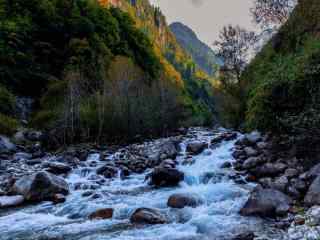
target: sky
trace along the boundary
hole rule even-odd
[[[218,39],[219,33],[223,26],[228,24],[239,25],[253,31],[255,27],[250,14],[250,10],[253,0],[150,0],[152,4],[159,6],[164,14],[167,18],[168,24],[177,21],[184,23],[194,30],[200,39],[212,47],[213,42]]]

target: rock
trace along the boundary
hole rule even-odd
[[[258,157],[251,157],[246,160],[245,161],[242,166],[243,169],[247,170],[253,168],[262,163],[263,163],[262,159]]]
[[[187,146],[187,151],[193,154],[200,154],[204,149],[208,147],[208,144],[203,142],[194,141],[194,142],[189,143]]]
[[[170,168],[175,168],[176,164],[173,160],[169,159],[162,161],[160,165],[160,167],[163,167],[168,166]]]
[[[296,169],[292,168],[288,168],[285,172],[284,175],[288,177],[290,179],[298,176],[299,175],[299,171]]]
[[[301,195],[299,191],[292,186],[289,186],[287,190],[287,194],[293,198],[295,199],[299,199]]]
[[[259,142],[256,144],[258,149],[261,150],[263,150],[267,148],[268,146],[269,145],[265,142]]]
[[[307,206],[320,205],[320,176],[318,176],[312,183],[304,199],[304,202]]]
[[[94,212],[89,215],[89,219],[93,220],[94,219],[111,219],[113,216],[114,210],[111,208],[104,208],[106,209],[101,209]]]
[[[7,153],[16,151],[16,145],[11,142],[10,139],[4,136],[0,135],[0,153]]]
[[[27,176],[25,176],[16,181],[11,191],[17,194],[24,196],[25,200],[30,201],[35,201],[52,200],[56,194],[61,194],[65,195],[69,193],[68,184],[63,179],[52,174],[44,171]]]
[[[167,223],[167,221],[166,217],[157,210],[156,209],[144,208],[139,208],[131,215],[130,219],[131,223],[142,224],[163,224]]]
[[[128,177],[129,175],[130,177],[130,170],[126,167],[121,167],[120,176],[121,179],[124,179]]]
[[[61,194],[55,194],[52,199],[51,199],[54,204],[64,203],[66,200],[66,199],[65,195]]]
[[[26,139],[30,141],[40,141],[42,140],[44,135],[43,134],[42,132],[38,131],[28,131],[24,133]]]
[[[284,215],[289,211],[292,200],[288,196],[277,190],[272,189],[268,189],[256,188],[252,193],[249,199],[241,210],[240,213],[245,216],[256,215],[262,217],[275,217],[279,215]]]
[[[254,157],[258,155],[259,154],[258,151],[257,152],[254,148],[250,147],[246,147],[245,149],[244,147],[245,154],[249,157]]]
[[[178,153],[178,143],[172,140],[168,140],[170,141],[167,141],[160,146],[160,150],[159,154],[161,159],[175,159],[177,157]]]
[[[231,162],[226,162],[222,164],[221,167],[221,168],[225,169],[233,167],[232,166]]]
[[[253,172],[256,176],[261,177],[274,177],[284,172],[287,166],[285,164],[281,163],[266,163],[266,164],[253,170]]]
[[[278,178],[277,178],[272,185],[273,185],[274,188],[282,192],[286,192],[285,191],[289,183],[289,181],[287,177],[286,176],[282,176]]]
[[[232,238],[232,240],[254,240],[255,236],[256,235],[252,232],[246,232],[248,233],[243,233],[236,236],[237,237]]]
[[[258,132],[258,131],[254,131],[250,133],[245,135],[246,140],[251,144],[255,144],[261,140],[262,138],[261,133]]]
[[[299,215],[298,215],[294,217],[294,221],[295,225],[304,225],[305,223],[305,218],[303,216]]]
[[[243,156],[245,156],[245,152],[242,150],[235,150],[232,154],[232,156],[236,159],[238,159],[242,157]]]
[[[319,176],[320,176],[320,163],[318,164],[313,167],[307,172],[306,173],[304,177],[305,179],[313,181],[313,180]]]
[[[24,197],[20,195],[15,195],[17,196],[1,196],[0,199],[0,209],[3,208],[15,207],[20,205],[24,203]]]
[[[151,174],[151,184],[159,187],[162,186],[176,186],[180,183],[179,182],[184,180],[184,173],[179,171],[180,170],[169,168],[164,168],[158,167],[154,169],[154,170]]]
[[[309,223],[312,225],[319,225],[320,223],[320,206],[314,206],[312,207],[308,210],[306,214],[309,219]]]
[[[52,162],[51,164],[51,162],[47,164],[48,169],[46,170],[49,172],[57,175],[61,174],[65,174],[71,171],[72,169],[71,167],[65,164],[56,162]]]
[[[186,194],[174,194],[170,196],[167,203],[168,207],[175,208],[193,207],[194,208],[202,204],[203,202],[200,197],[194,194],[190,194],[188,193]]]
[[[102,175],[107,178],[113,178],[117,176],[118,172],[118,169],[114,166],[109,165],[111,164],[107,164],[102,167],[98,169],[97,170],[97,174]]]

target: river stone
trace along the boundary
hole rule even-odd
[[[247,233],[242,233],[238,235],[231,239],[234,240],[254,240],[255,236],[256,235],[252,232],[245,232]]]
[[[61,174],[65,174],[71,171],[72,169],[71,167],[65,164],[57,162],[52,162],[47,164],[48,169],[46,170],[49,172],[57,175]]]
[[[208,144],[203,142],[195,141],[193,142],[192,142],[187,145],[187,149],[186,150],[191,153],[194,154],[200,154],[204,149],[208,147]]]
[[[258,177],[274,177],[284,172],[287,166],[285,164],[281,163],[267,163],[262,166],[258,167],[252,171]]]
[[[248,216],[254,215],[262,217],[273,217],[286,214],[289,211],[292,200],[288,196],[281,192],[277,190],[272,189],[268,189],[256,188],[252,193],[249,199],[244,206],[240,211],[241,215]]]
[[[160,211],[156,209],[144,208],[140,208],[136,210],[135,211],[131,216],[130,219],[131,223],[142,224],[163,224],[167,223],[167,219],[166,218]]]
[[[18,196],[1,196],[0,199],[0,209],[3,208],[15,207],[21,205],[24,201],[24,197],[20,195],[16,195]]]
[[[176,158],[178,154],[178,146],[177,148],[178,143],[172,140],[168,140],[170,141],[167,141],[160,146],[160,150],[159,155],[162,160],[165,159],[176,159]]]
[[[243,169],[247,170],[257,166],[258,164],[262,163],[262,159],[258,157],[251,157],[246,160],[245,161],[242,166]]]
[[[258,151],[257,152],[254,148],[250,147],[246,147],[245,149],[244,147],[245,154],[249,157],[254,157],[258,155],[259,154]]]
[[[254,131],[250,133],[245,135],[246,140],[248,140],[248,142],[252,144],[256,144],[258,142],[262,139],[261,133],[258,132],[258,131]]]
[[[154,169],[154,170],[151,174],[151,184],[159,187],[162,186],[176,186],[180,183],[179,182],[184,180],[184,173],[179,171],[179,170],[171,168],[166,168],[158,167]]]
[[[305,174],[304,178],[308,179],[306,180],[310,180],[312,181],[319,176],[320,176],[320,163],[318,164],[313,167],[307,172]]]
[[[312,183],[304,199],[304,201],[307,206],[320,205],[320,176],[318,176]]]
[[[55,194],[63,194],[65,195],[69,193],[68,183],[63,179],[52,174],[44,171],[27,176],[25,176],[16,181],[11,191],[17,194],[24,196],[25,200],[30,201],[35,201],[52,200]]]
[[[94,219],[111,219],[113,216],[114,210],[111,208],[106,208],[104,209],[100,209],[96,211],[89,215],[89,219],[93,220]]]
[[[200,197],[194,194],[191,194],[187,193],[185,194],[174,194],[170,196],[167,203],[168,207],[175,208],[193,207],[194,208],[202,204],[203,202]]]
[[[101,167],[102,168],[97,169],[97,174],[102,175],[106,178],[113,178],[117,176],[118,172],[118,168],[117,168],[114,166],[109,165],[111,164],[107,164]]]

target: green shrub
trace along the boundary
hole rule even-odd
[[[16,119],[12,118],[0,113],[0,134],[9,135],[13,135],[17,130],[19,126],[18,121]]]

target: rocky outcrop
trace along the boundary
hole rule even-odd
[[[241,210],[240,213],[245,216],[250,216],[252,215],[264,217],[271,217],[282,216],[288,212],[292,203],[292,201],[288,196],[277,190],[271,189],[266,189],[258,188],[254,190],[249,199]]]
[[[35,201],[52,200],[55,194],[61,194],[66,195],[69,191],[68,185],[63,179],[52,174],[44,171],[30,175],[22,177],[22,178],[15,182],[14,187],[13,185],[12,192],[13,192],[24,197],[28,201]]]
[[[150,176],[150,184],[159,187],[164,187],[177,186],[180,182],[184,180],[184,173],[176,169],[170,168],[156,167]]]
[[[136,210],[135,211],[131,216],[130,219],[131,223],[140,224],[163,224],[167,223],[167,219],[166,218],[160,211],[156,209],[144,208],[140,208]]]
[[[167,204],[169,207],[174,208],[195,207],[196,207],[202,204],[203,202],[200,197],[194,194],[186,193],[184,194],[174,194],[169,197]]]

